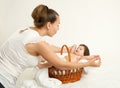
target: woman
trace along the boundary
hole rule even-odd
[[[22,30],[18,32],[9,39],[1,46],[0,51],[0,81],[2,85],[6,88],[14,88],[16,81],[19,76],[26,68],[38,66],[40,69],[43,65],[46,66],[52,65],[56,67],[56,68],[63,69],[71,69],[80,67],[93,66],[95,67],[100,66],[100,62],[98,63],[93,62],[97,59],[93,59],[88,62],[81,64],[76,63],[76,64],[68,62],[67,63],[63,61],[57,56],[55,52],[59,52],[60,50],[60,48],[59,47],[51,46],[46,42],[41,40],[43,36],[48,36],[53,37],[51,36],[55,35],[59,28],[60,21],[58,13],[52,9],[51,9],[44,5],[39,5],[34,9],[32,13],[32,17],[34,20],[34,27],[30,27],[25,30]],[[38,63],[40,58],[38,57],[41,56],[46,59],[49,63],[43,64],[42,65]]]

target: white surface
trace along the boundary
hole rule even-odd
[[[93,68],[89,67],[85,68],[87,72],[87,74],[84,74],[81,79],[81,80],[76,82],[62,85],[62,87],[60,88],[120,88],[120,67],[119,69],[120,64],[119,66],[120,63],[114,59],[114,61],[111,60],[114,58],[110,57],[112,58],[106,58],[102,59],[102,63],[100,68]]]
[[[73,83],[64,84],[59,87],[62,88],[120,88],[120,67],[119,67],[120,65],[119,60],[113,59],[113,57],[109,57],[109,58],[106,57],[107,58],[102,58],[102,62],[101,67],[97,68],[90,67],[86,67],[85,70],[88,73],[83,75],[82,76],[81,80]],[[32,79],[32,76],[34,73],[31,74],[31,76],[27,74],[33,72],[29,69],[27,70],[26,71],[23,75],[25,75],[21,77],[23,78],[21,79],[24,79],[24,77],[27,79]],[[106,56],[102,55],[104,57]]]

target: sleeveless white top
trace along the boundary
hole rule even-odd
[[[8,83],[9,87],[7,88],[14,88],[15,82],[17,78],[20,74],[21,73],[27,68],[36,66],[38,63],[39,57],[30,55],[25,48],[25,44],[32,43],[40,42],[42,39],[42,37],[35,31],[29,28],[28,29],[21,33],[18,32],[16,33],[5,42],[0,48],[0,76],[4,79],[8,81]]]

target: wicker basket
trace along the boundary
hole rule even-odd
[[[60,70],[52,66],[52,68],[51,66],[48,70],[49,74],[49,77],[54,78],[56,78],[60,80],[60,82],[61,80],[63,84],[66,83],[74,82],[80,80],[81,78],[82,73],[83,69],[84,68],[80,68],[69,70]],[[69,48],[65,45],[63,45],[61,49],[61,56],[62,54],[63,48],[66,47],[68,54],[68,61],[71,61],[70,52]]]

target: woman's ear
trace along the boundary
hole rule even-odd
[[[51,23],[49,22],[47,22],[46,27],[48,30],[50,29],[51,25]]]

